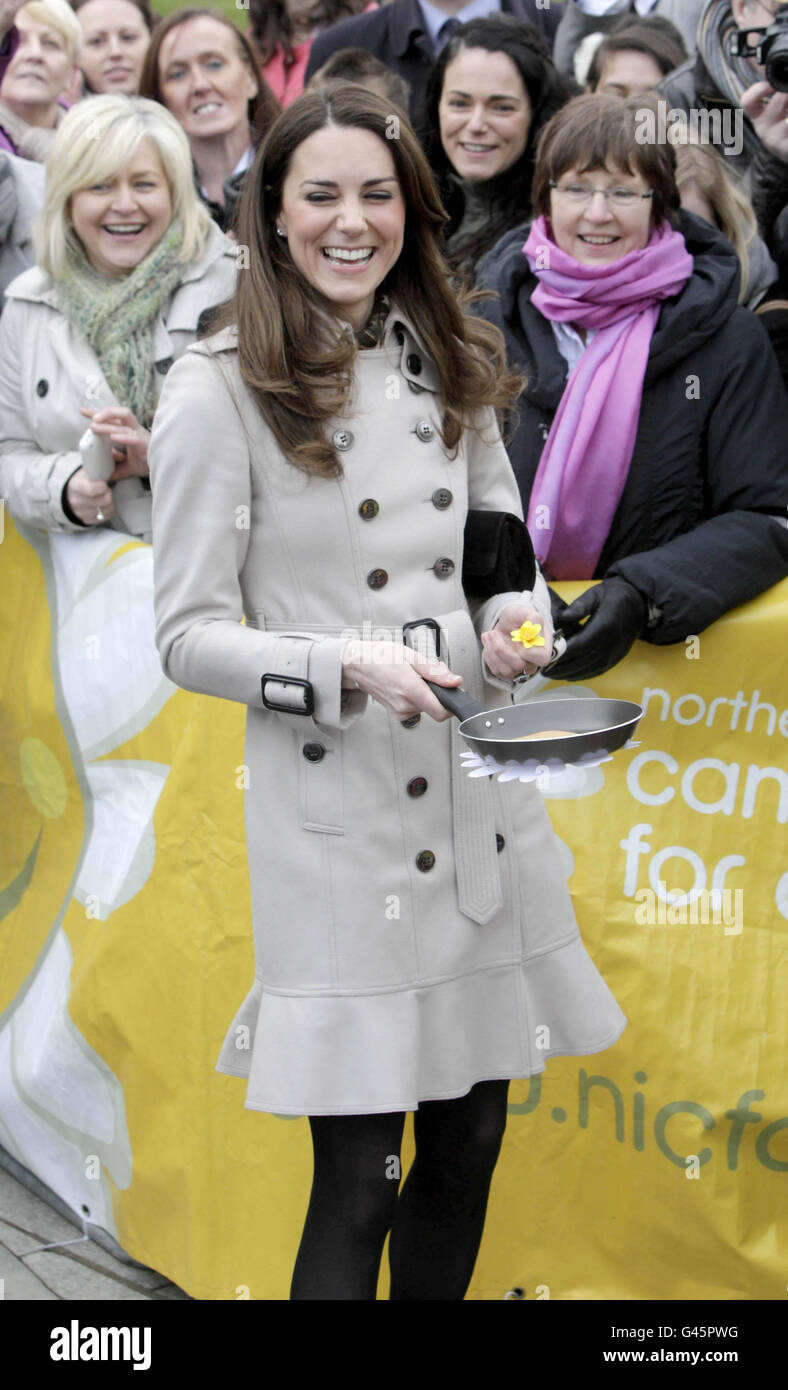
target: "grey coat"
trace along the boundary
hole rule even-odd
[[[12,281],[6,292],[6,306],[0,321],[0,491],[12,515],[31,526],[58,532],[76,532],[89,529],[68,518],[62,506],[63,491],[70,477],[82,465],[77,443],[90,423],[80,412],[81,406],[99,409],[118,403],[105,378],[95,353],[58,307],[55,283],[48,274],[34,266]],[[196,338],[200,314],[231,296],[235,282],[237,262],[235,245],[211,222],[203,255],[185,266],[182,279],[154,326],[153,355],[158,396],[168,369]],[[112,483],[115,513],[104,525],[149,541],[151,537],[151,495],[142,478],[130,477]]]
[[[546,1055],[596,1053],[616,1041],[627,1021],[581,942],[553,832],[541,796],[532,786],[469,779],[462,770],[456,720],[405,727],[362,692],[342,690],[342,653],[348,637],[366,634],[401,641],[404,622],[430,616],[441,626],[444,659],[489,706],[504,702],[511,683],[485,679],[479,636],[519,594],[501,594],[470,610],[461,586],[463,531],[468,506],[522,513],[515,479],[490,413],[482,436],[467,432],[455,461],[449,461],[434,426],[439,418],[436,370],[406,319],[392,305],[382,347],[358,353],[355,409],[334,424],[345,470],[341,480],[308,477],[287,463],[239,375],[234,328],[194,345],[169,373],[158,408],[150,449],[157,646],[166,675],[186,689],[247,704],[245,814],[256,967],[254,981],[226,1034],[215,1069],[247,1079],[246,1108],[285,1114],[370,1113],[416,1109],[421,1100],[462,1096],[477,1080],[526,1076],[543,1070]],[[541,575],[531,598],[549,623],[549,597]],[[310,682],[315,709],[304,712],[304,688],[292,681]],[[285,709],[265,709],[260,684],[267,674],[266,696]],[[539,1043],[538,1026],[549,1028],[549,1049]]]
[[[35,258],[32,237],[33,224],[41,209],[45,188],[45,171],[42,165],[0,150],[0,307],[6,288],[13,279],[34,263]]]

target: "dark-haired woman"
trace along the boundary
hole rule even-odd
[[[156,26],[146,57],[141,84],[141,94],[164,104],[181,124],[191,144],[197,187],[211,214],[222,230],[232,230],[239,196],[258,144],[280,111],[279,104],[260,74],[253,50],[244,35],[220,13],[189,6],[174,12]]]
[[[549,597],[543,582],[469,602],[461,584],[467,510],[520,512],[518,494],[495,418],[517,387],[503,365],[500,335],[465,313],[453,292],[438,236],[444,217],[429,168],[407,121],[391,140],[388,102],[351,86],[302,97],[281,115],[262,148],[242,198],[238,233],[250,256],[224,326],[172,367],[157,414],[151,448],[157,641],[163,667],[176,684],[248,705],[246,817],[256,959],[255,982],[226,1035],[216,1070],[246,1079],[246,1108],[310,1117],[315,1163],[312,1193],[291,1288],[291,1299],[375,1299],[382,1246],[390,1227],[391,1299],[463,1299],[473,1270],[507,1113],[508,1080],[544,1070],[543,1037],[552,1054],[599,1052],[617,1040],[627,1020],[583,947],[544,803],[533,787],[467,779],[460,766],[457,728],[424,680],[471,689],[492,704],[552,657]],[[413,1111],[417,1158],[398,1194],[398,1159],[406,1111]],[[545,647],[523,650],[510,636],[521,619],[542,624]]]
[[[314,35],[340,20],[378,8],[377,0],[249,0],[250,24],[249,36],[258,53],[263,76],[283,108],[291,104],[303,91],[307,64]]]
[[[508,15],[497,14],[458,26],[433,66],[426,91],[422,144],[438,180],[439,190],[450,219],[446,232],[448,251],[453,264],[472,278],[475,264],[507,231],[529,217],[536,141],[543,126],[579,88],[556,71],[546,44],[532,25]]]
[[[770,343],[756,316],[738,305],[740,266],[733,247],[717,229],[680,207],[674,147],[644,138],[647,116],[657,119],[657,98],[644,94],[634,97],[582,96],[563,108],[545,130],[538,150],[534,186],[536,221],[507,235],[480,267],[479,284],[498,293],[479,304],[479,312],[503,329],[509,362],[527,375],[510,452],[535,547],[548,579],[601,580],[567,608],[556,601],[557,623],[569,639],[566,652],[550,671],[554,679],[585,680],[617,664],[638,637],[659,644],[681,641],[788,576],[788,404]]]

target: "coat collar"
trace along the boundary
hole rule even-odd
[[[176,288],[166,320],[160,313],[154,322],[151,354],[155,363],[167,363],[175,357],[175,343],[171,334],[179,332],[196,333],[200,313],[205,308],[204,297],[199,293],[183,292],[185,286],[198,283],[222,257],[235,255],[234,244],[211,222],[202,256],[185,266],[181,280]],[[16,279],[6,292],[7,297],[46,305],[55,313],[48,330],[52,344],[69,376],[84,383],[85,375],[103,377],[94,354],[71,327],[58,305],[56,283],[51,276],[37,267],[33,267]]]
[[[383,346],[387,347],[395,343],[401,348],[400,363],[400,372],[416,391],[425,389],[437,394],[439,387],[438,369],[411,321],[395,302],[393,302],[384,328]]]
[[[392,303],[384,328],[382,345],[383,349],[395,346],[400,348],[400,371],[415,391],[426,390],[437,393],[439,388],[439,379],[436,366],[415,328],[408,318],[396,304]],[[189,350],[211,353],[237,350],[237,325],[230,326],[192,346]]]

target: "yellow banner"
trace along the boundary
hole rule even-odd
[[[243,809],[244,707],[178,690],[163,677],[153,643],[151,548],[110,531],[63,537],[16,527],[7,517],[0,558],[5,606],[0,652],[4,716],[0,734],[0,1143],[88,1220],[106,1228],[128,1252],[200,1299],[286,1299],[311,1185],[312,1157],[308,1120],[244,1110],[245,1081],[214,1072],[220,1043],[254,972]],[[786,1292],[785,1193],[788,1153],[785,1041],[788,777],[788,581],[695,638],[665,649],[638,643],[623,664],[583,688],[589,699],[610,696],[639,701],[647,710],[631,746],[583,774],[572,768],[545,789],[586,946],[630,1021],[621,1039],[603,1054],[548,1060],[544,1075],[511,1083],[509,1124],[492,1186],[485,1232],[468,1299],[499,1299],[518,1286],[528,1299],[778,1299]],[[401,1153],[403,1176],[414,1154],[410,1116]],[[386,1251],[377,1296],[389,1294]],[[575,685],[555,687],[555,696],[581,693]],[[563,585],[565,599],[585,587]]]

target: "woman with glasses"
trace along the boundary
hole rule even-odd
[[[506,235],[480,265],[479,284],[498,293],[478,310],[505,332],[508,360],[527,376],[509,451],[537,555],[548,580],[602,580],[567,607],[554,595],[554,619],[568,639],[566,654],[550,669],[554,679],[584,680],[615,666],[638,637],[659,644],[681,641],[788,576],[788,403],[773,351],[759,319],[738,304],[740,268],[734,249],[717,229],[679,206],[674,146],[644,139],[644,109],[654,97],[581,96],[564,107],[545,128],[537,152],[533,197],[536,221]]]

